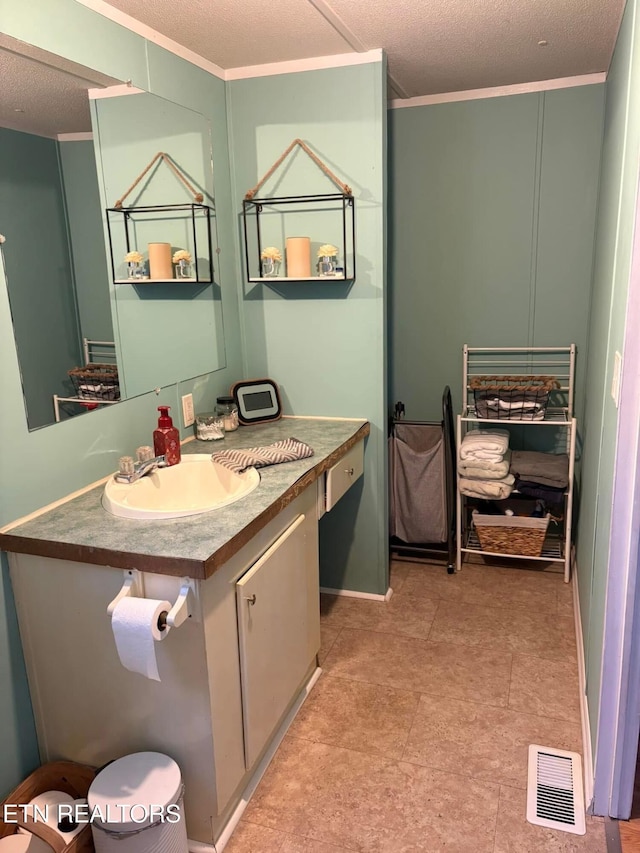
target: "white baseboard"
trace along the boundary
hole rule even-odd
[[[379,594],[367,593],[358,591],[320,587],[320,592],[337,596],[341,596],[388,602],[393,594],[393,590],[389,587],[385,595]]]
[[[308,697],[312,689],[322,673],[322,669],[317,667],[312,674],[272,740],[268,749],[256,769],[243,793],[242,798],[223,829],[221,834],[214,845],[188,840],[189,853],[221,853],[229,841],[247,806],[297,713]]]
[[[572,556],[572,584],[575,630],[577,654],[579,685],[582,740],[583,747],[582,756],[584,784],[585,808],[589,814],[593,798],[594,778],[590,725],[586,692],[586,669],[580,608],[579,603],[578,576],[574,549]]]

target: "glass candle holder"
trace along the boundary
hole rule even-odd
[[[178,261],[175,265],[175,274],[177,279],[183,279],[192,278],[191,263],[183,259]]]
[[[335,276],[338,265],[338,259],[336,255],[327,255],[318,257],[317,268],[319,276]]]
[[[144,262],[127,262],[127,271],[128,279],[133,280],[139,280],[145,278],[145,269]]]
[[[273,277],[278,276],[281,262],[273,258],[262,258],[261,261],[262,273],[263,277]]]

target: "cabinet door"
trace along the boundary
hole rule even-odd
[[[317,652],[319,643],[319,613],[317,568],[307,559],[305,515],[300,515],[268,550],[236,584],[246,768],[251,769],[294,697]]]

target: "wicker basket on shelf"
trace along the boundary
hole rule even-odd
[[[120,391],[117,365],[112,364],[93,363],[74,368],[67,372],[73,383],[76,395],[83,399],[97,401],[103,400],[112,401],[120,399]]]
[[[472,515],[472,520],[476,530],[482,551],[501,554],[536,557],[541,556],[545,538],[550,519],[549,513],[544,518],[532,517],[509,516],[495,515],[484,515],[474,511]]]
[[[535,420],[544,418],[549,400],[549,396],[552,391],[560,388],[560,384],[554,376],[528,375],[478,375],[470,378],[469,387],[473,392],[476,414],[479,418],[506,420]]]

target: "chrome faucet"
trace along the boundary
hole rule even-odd
[[[120,461],[120,469],[114,476],[116,481],[130,484],[140,479],[158,468],[165,467],[166,461],[164,454],[156,457],[135,462],[131,457],[122,457]]]

